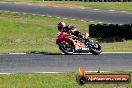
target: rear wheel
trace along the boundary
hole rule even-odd
[[[74,49],[73,45],[69,42],[60,42],[59,44],[59,48],[63,53],[68,54],[73,54],[74,53]]]

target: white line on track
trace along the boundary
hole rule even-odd
[[[33,73],[39,73],[46,74],[50,74],[61,73],[65,73],[63,72],[35,72]]]
[[[122,11],[110,10],[105,10],[107,11],[116,12],[114,11],[119,12],[127,13],[129,11]],[[100,9],[92,9],[95,10],[102,10]]]
[[[77,20],[75,19],[70,19],[73,20]]]
[[[102,23],[104,22],[97,22],[101,24]]]
[[[127,54],[132,54],[132,52],[103,52],[100,54],[124,54],[122,53]],[[22,54],[28,54],[26,53],[8,53],[13,55]],[[82,55],[87,53],[82,53],[79,55],[83,54]],[[90,54],[92,53],[88,53],[86,54]],[[65,53],[60,53],[63,54]],[[77,54],[76,52],[75,54]]]
[[[116,11],[114,10],[107,10],[110,11]]]
[[[94,21],[88,21],[91,22],[96,22]]]
[[[8,53],[11,54],[15,55],[18,54],[27,54],[25,53]]]
[[[14,74],[12,73],[0,73],[0,75],[5,74],[9,75],[7,74]]]
[[[84,21],[86,20],[82,20],[80,21]]]
[[[58,18],[62,18],[60,17],[55,17]]]
[[[127,11],[119,11],[122,12],[129,12]]]
[[[49,16],[47,17],[51,17],[53,16]]]
[[[33,14],[31,15],[37,16],[37,14]],[[28,13],[23,13],[26,14]]]
[[[47,16],[45,15],[39,15],[42,16]]]
[[[93,9],[96,10],[101,10],[99,9]]]
[[[67,18],[62,18],[65,19],[69,19]]]
[[[87,72],[99,72],[97,71],[84,71]],[[101,72],[113,72],[111,71],[98,71]]]
[[[66,73],[66,72],[32,72],[32,74],[59,74],[59,73]],[[10,74],[22,74],[22,73],[0,73],[0,75],[10,75]],[[97,73],[98,71],[92,71],[92,70],[91,71],[85,71],[87,74],[88,72],[94,72]],[[116,71],[99,71],[99,72],[116,72]],[[132,70],[127,70],[125,72],[129,72],[129,71],[132,71]],[[31,73],[30,71],[29,73]],[[75,72],[75,73],[77,73]],[[118,71],[117,71],[118,72]],[[27,74],[28,74],[28,73]]]

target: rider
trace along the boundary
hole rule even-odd
[[[61,32],[65,32],[71,35],[73,35],[77,37],[87,39],[88,35],[89,34],[83,34],[79,31],[77,31],[77,30],[74,26],[70,25],[67,25],[63,22],[59,22],[57,28],[58,26],[58,30]]]

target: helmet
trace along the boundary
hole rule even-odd
[[[58,25],[58,30],[60,31],[64,30],[62,29],[67,25],[63,22],[59,22]]]

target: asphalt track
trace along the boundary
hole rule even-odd
[[[28,5],[22,4],[18,4],[4,3],[0,3],[0,10],[9,11],[17,12],[30,13],[34,14],[45,15],[59,17],[68,18],[75,19],[79,19],[83,20],[88,21],[108,22],[121,24],[128,23],[132,23],[132,13],[130,12],[122,12],[110,11],[100,10],[84,9],[67,8],[54,7],[42,6]]]
[[[17,55],[0,55],[0,73],[28,73],[45,72],[75,72],[79,66],[81,66],[88,71],[96,71],[99,69],[102,71],[132,71],[132,53],[126,53],[118,54],[114,53],[116,54],[110,54],[92,55],[70,55],[54,54],[50,55],[42,54],[35,54]]]

